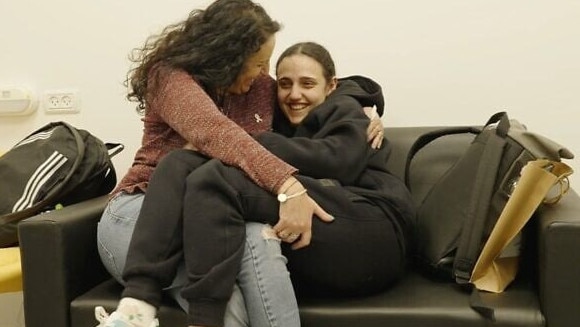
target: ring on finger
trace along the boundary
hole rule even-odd
[[[278,236],[283,239],[284,239],[290,236],[291,234],[292,233],[285,232],[281,232],[277,234],[279,235]]]
[[[290,240],[295,240],[301,235],[297,233],[290,233],[292,234],[288,235],[287,239]]]

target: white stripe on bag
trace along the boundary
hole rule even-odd
[[[14,205],[12,212],[16,212],[31,207],[35,198],[42,187],[58,170],[69,159],[56,151],[54,151],[48,159],[38,167],[28,181],[21,198]]]
[[[53,133],[55,129],[51,129],[51,130],[33,135],[23,140],[16,144],[13,148],[16,148],[22,145],[28,144],[38,140],[41,140],[50,138]]]

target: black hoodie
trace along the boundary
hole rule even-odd
[[[273,153],[299,170],[299,174],[322,179],[334,179],[349,190],[368,199],[387,211],[389,216],[397,216],[397,225],[405,235],[410,229],[415,213],[411,196],[401,180],[387,171],[386,164],[390,151],[387,139],[380,149],[372,149],[368,143],[366,130],[370,121],[361,107],[376,105],[378,114],[382,114],[384,110],[384,102],[381,87],[372,80],[358,75],[340,79],[336,90],[331,93],[324,102],[311,111],[299,125],[292,126],[278,107],[275,112],[273,126],[274,132],[261,133],[257,138],[260,143]]]

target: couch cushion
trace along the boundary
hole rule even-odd
[[[7,248],[0,248],[0,293],[18,292],[22,290],[22,274],[20,252],[19,247],[11,247]]]
[[[529,285],[529,281],[519,280],[510,286],[507,291],[501,294],[483,293],[481,299],[496,309],[496,324],[492,324],[469,307],[469,294],[459,288],[455,283],[435,282],[416,273],[412,272],[390,290],[379,295],[362,298],[344,299],[300,299],[300,311],[303,327],[330,327],[363,326],[367,327],[382,326],[397,327],[428,326],[432,327],[443,326],[447,327],[482,326],[545,326],[544,317],[540,312],[537,296]],[[114,281],[109,280],[76,299],[71,303],[71,319],[74,326],[94,326],[94,307],[101,304],[110,312],[116,307],[122,287]],[[159,313],[160,326],[186,326],[185,314],[170,300],[166,299]]]
[[[494,326],[545,326],[544,318],[540,311],[536,295],[526,281],[519,280],[505,292],[501,294],[482,293],[482,300],[495,309],[496,323],[488,321],[470,308],[469,303],[470,294],[461,289],[454,282],[435,282],[419,274],[412,272],[390,290],[386,292],[375,296],[358,299],[338,299],[328,300],[314,299],[301,301],[300,307],[303,326],[330,326],[334,327],[359,326],[371,327],[378,326],[400,327],[423,326],[435,327]]]

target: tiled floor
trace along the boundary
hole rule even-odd
[[[14,292],[12,293],[0,293],[0,327],[25,327],[24,323],[23,300],[22,292]]]

